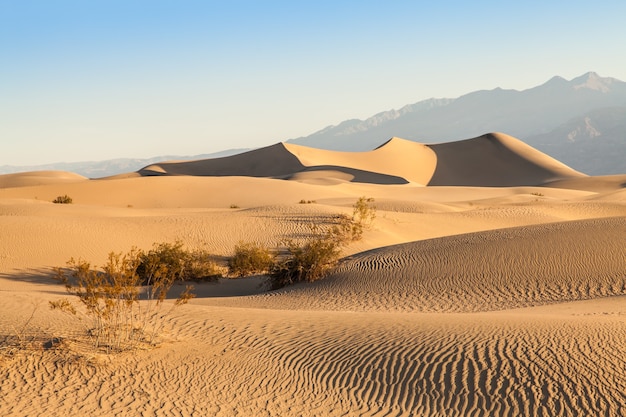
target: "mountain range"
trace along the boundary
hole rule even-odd
[[[8,165],[0,166],[0,175],[20,172],[33,171],[41,171],[56,170],[73,172],[89,178],[100,178],[124,173],[137,171],[146,166],[159,162],[175,160],[180,161],[206,159],[225,157],[240,153],[248,149],[230,149],[214,153],[189,156],[175,156],[171,155],[148,158],[121,158],[98,161],[63,162],[39,165],[22,166]]]
[[[476,137],[489,132],[502,132],[516,137],[543,152],[578,170],[591,175],[619,174],[626,171],[626,82],[589,72],[571,80],[556,76],[540,86],[521,91],[500,89],[476,91],[454,99],[429,99],[394,110],[379,113],[365,120],[347,120],[335,126],[330,126],[308,136],[292,139],[287,142],[330,150],[353,151],[363,151],[372,149],[387,138],[395,136],[424,143],[441,143]]]
[[[407,105],[397,110],[384,111],[364,120],[354,119],[330,126],[306,136],[287,140],[286,142],[320,149],[346,151],[369,151],[394,136],[422,143],[442,143],[477,137],[490,132],[502,132],[520,139],[529,145],[575,169],[590,175],[605,175],[626,173],[626,82],[589,72],[571,80],[556,76],[539,86],[521,91],[499,88],[472,92],[457,98],[433,98]],[[71,171],[90,178],[102,177],[138,170],[155,163],[167,160],[196,160],[229,156],[242,152],[247,149],[234,149],[216,153],[190,156],[159,156],[148,159],[122,159],[27,166],[0,166],[0,174],[38,170],[58,170]]]

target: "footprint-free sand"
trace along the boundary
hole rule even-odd
[[[102,179],[87,179],[71,173],[51,171],[0,176],[0,338],[21,331],[37,343],[0,360],[0,416],[65,415],[226,416],[624,416],[626,410],[626,176],[588,177],[504,134],[492,134],[470,140],[439,145],[423,145],[394,138],[372,152],[354,153],[324,151],[283,143],[233,157],[201,161],[160,163],[133,173]],[[110,251],[125,252],[134,246],[148,250],[154,242],[181,242],[227,258],[239,241],[254,241],[278,248],[285,240],[305,237],[311,223],[324,223],[338,213],[351,213],[351,205],[361,196],[374,197],[378,216],[362,240],[347,247],[338,269],[321,281],[269,291],[263,286],[264,278],[223,279],[218,283],[196,284],[197,297],[168,316],[157,348],[114,355],[76,355],[73,351],[48,348],[51,339],[67,339],[83,330],[79,322],[47,307],[49,301],[69,296],[53,278],[53,270],[75,256],[101,266]],[[68,194],[74,204],[52,204],[55,197]]]

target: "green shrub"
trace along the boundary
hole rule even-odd
[[[240,277],[257,273],[265,273],[269,271],[274,261],[275,256],[267,247],[254,243],[247,243],[241,242],[235,246],[234,255],[228,261],[228,265],[229,273]]]
[[[72,198],[67,195],[62,195],[64,196],[58,196],[55,200],[54,198],[53,203],[58,204],[72,204]]]

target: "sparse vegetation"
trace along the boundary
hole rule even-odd
[[[361,239],[364,231],[370,228],[376,216],[376,209],[373,205],[374,199],[372,198],[360,197],[353,206],[353,212],[351,217],[345,215],[339,216],[338,222],[333,228],[333,233],[339,237],[344,239],[348,242],[353,241],[357,241]]]
[[[542,197],[544,196],[544,194],[539,192],[532,192],[531,195]]]
[[[311,228],[311,236],[303,244],[299,244],[292,240],[287,242],[287,255],[272,265],[269,282],[271,288],[275,289],[299,282],[310,282],[315,281],[323,277],[336,266],[340,258],[343,246],[361,239],[364,230],[370,227],[376,215],[376,210],[372,204],[374,200],[370,198],[361,197],[353,206],[352,216],[342,215],[336,217],[333,225],[325,231],[314,224]]]
[[[207,252],[199,250],[192,251],[186,250],[181,242],[155,244],[149,252],[134,249],[125,254],[110,253],[106,264],[101,269],[94,269],[87,261],[70,259],[66,268],[57,268],[57,277],[66,287],[68,293],[77,297],[83,308],[77,308],[68,298],[49,303],[52,309],[57,309],[82,319],[86,317],[86,330],[95,348],[109,352],[117,352],[135,348],[142,344],[153,344],[163,324],[163,319],[169,311],[162,311],[168,293],[176,281],[201,280],[215,280],[223,275],[220,267]],[[268,273],[270,286],[275,289],[298,282],[312,282],[325,276],[337,263],[345,246],[351,242],[361,239],[364,230],[370,227],[376,215],[373,199],[362,197],[353,205],[352,216],[344,215],[336,216],[327,228],[312,224],[310,236],[302,243],[291,240],[286,242],[286,255],[277,260],[277,256],[264,246],[254,243],[239,243],[228,263],[228,269],[231,274],[242,276],[257,273]],[[172,308],[186,303],[193,297],[192,288],[188,286],[173,303]]]
[[[151,285],[154,276],[161,274],[167,274],[169,279],[173,281],[215,281],[222,276],[222,272],[217,264],[207,252],[202,250],[196,250],[192,251],[185,249],[182,242],[178,241],[174,243],[160,243],[154,244],[153,249],[147,252],[141,252],[137,255],[139,260],[136,271],[143,285]]]
[[[287,242],[287,249],[288,253],[285,258],[273,264],[271,269],[269,282],[272,289],[276,289],[299,282],[313,282],[325,276],[338,262],[341,252],[342,243],[334,238],[330,233],[321,235],[317,235],[308,239],[304,244],[298,244],[293,241]]]
[[[72,198],[67,195],[62,195],[64,196],[59,196],[54,199],[53,202],[53,203],[58,204],[72,204],[73,201]]]
[[[241,242],[234,248],[234,255],[228,261],[228,265],[229,273],[240,277],[257,273],[265,273],[269,271],[274,261],[275,256],[267,247],[254,243],[247,243]]]
[[[51,308],[60,310],[81,319],[85,317],[91,319],[91,324],[86,326],[87,333],[96,349],[112,352],[117,352],[136,348],[141,344],[153,344],[163,324],[163,319],[168,313],[162,311],[163,303],[177,275],[170,270],[170,265],[163,263],[153,269],[149,269],[149,278],[145,294],[146,301],[140,302],[142,280],[137,271],[143,260],[141,251],[134,249],[126,254],[110,253],[107,262],[101,270],[93,269],[87,261],[72,259],[68,261],[66,269],[57,268],[57,279],[65,284],[68,293],[77,296],[84,309],[78,310],[73,303],[66,299],[50,302]],[[177,299],[171,308],[185,304],[193,297],[192,287],[187,286]]]
[[[238,209],[241,207],[235,204],[231,204],[230,207],[232,209]]]
[[[313,204],[317,202],[314,200],[307,200],[303,199],[299,201],[299,204]]]

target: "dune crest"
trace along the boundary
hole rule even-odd
[[[331,185],[343,182],[354,182],[376,184],[417,184],[427,186],[502,186],[540,185],[553,181],[587,177],[515,138],[501,133],[492,133],[471,139],[441,144],[427,145],[394,137],[372,151],[362,152],[345,152],[324,150],[288,143],[281,143],[241,154],[222,158],[180,162],[165,162],[148,166],[138,172],[142,175],[241,176],[262,177],[292,180],[322,185]]]
[[[437,165],[432,178],[428,185],[437,186],[509,186],[538,185],[553,181],[574,178],[586,177],[587,176],[569,167],[513,137],[502,133],[491,133],[479,137],[462,141],[428,145],[437,156]]]
[[[289,143],[285,143],[286,149],[296,156],[305,167],[305,171],[312,171],[320,169],[319,167],[334,167],[348,173],[360,172],[360,175],[355,173],[353,181],[377,183],[385,183],[385,176],[389,177],[387,183],[403,183],[399,179],[403,179],[405,183],[409,182],[426,185],[432,176],[436,163],[435,154],[426,145],[394,137],[379,147],[371,151],[363,152],[346,152],[322,150]]]

